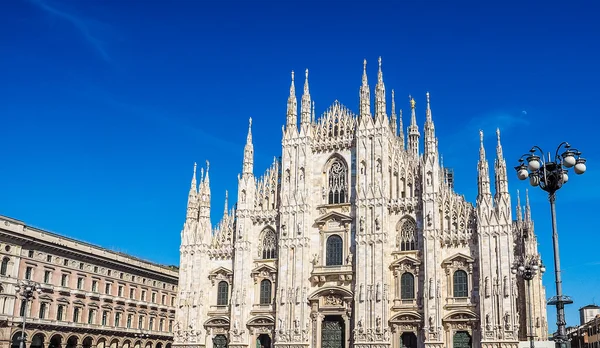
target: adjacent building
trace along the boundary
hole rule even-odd
[[[178,277],[178,268],[158,265],[123,254],[26,225],[26,223],[0,215],[0,348],[18,348],[21,336],[23,315],[26,321],[25,328],[26,347],[37,348],[169,348],[172,342]],[[25,306],[23,299],[17,292],[16,284],[21,281],[37,283],[42,290]]]
[[[580,325],[568,328],[568,335],[571,342],[571,348],[600,348],[600,306],[593,304],[590,305],[587,305],[579,309],[580,313]]]
[[[194,166],[185,221],[181,234],[179,286],[174,340],[177,346],[217,348],[227,347],[336,348],[465,347],[512,348],[527,339],[527,319],[533,318],[536,340],[547,340],[545,291],[539,274],[531,282],[533,311],[528,313],[525,283],[510,272],[515,260],[525,258],[540,260],[528,199],[523,210],[517,195],[516,216],[508,186],[508,171],[503,154],[499,130],[494,138],[496,153],[491,176],[481,131],[478,163],[477,199],[475,205],[453,190],[453,180],[459,173],[446,169],[441,162],[429,93],[425,95],[422,112],[414,98],[409,98],[409,125],[405,130],[402,110],[397,114],[393,89],[389,99],[383,79],[380,59],[373,99],[364,62],[358,114],[336,101],[317,118],[306,71],[299,111],[293,74],[282,135],[281,154],[261,176],[254,173],[254,148],[250,121],[235,205],[225,205],[220,223],[213,229],[211,222],[211,191],[208,164],[200,170],[199,184]],[[420,128],[416,120],[424,117],[424,126]]]

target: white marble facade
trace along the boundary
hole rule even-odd
[[[396,114],[393,89],[388,110],[380,58],[372,113],[370,90],[364,63],[358,116],[336,101],[317,119],[309,91],[307,69],[299,116],[293,74],[282,141],[282,154],[261,177],[254,174],[251,119],[241,174],[238,178],[238,202],[232,210],[226,202],[222,220],[215,229],[210,223],[211,197],[208,161],[197,185],[195,165],[188,201],[187,216],[181,235],[181,259],[174,345],[201,347],[394,347],[518,347],[518,340],[525,340],[525,287],[510,271],[511,264],[521,255],[538,256],[528,202],[522,217],[520,203],[513,221],[506,166],[498,133],[494,170],[495,194],[491,194],[491,179],[481,134],[477,204],[472,204],[454,191],[446,169],[441,165],[428,92],[425,101],[425,124],[421,131],[417,124],[417,104],[410,98],[410,125],[404,130],[401,110]],[[546,337],[547,330],[544,289],[539,276],[533,281],[537,337]]]

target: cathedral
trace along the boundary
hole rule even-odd
[[[231,210],[226,200],[222,218],[215,228],[211,223],[211,195],[208,160],[197,181],[196,164],[189,193],[186,218],[181,234],[179,286],[174,334],[175,346],[195,348],[253,347],[262,348],[350,348],[452,347],[515,348],[528,337],[531,318],[536,339],[547,340],[545,291],[539,274],[528,284],[510,272],[517,259],[540,259],[528,199],[522,208],[517,192],[516,216],[513,220],[507,170],[498,130],[494,170],[494,191],[481,131],[478,166],[478,193],[475,205],[453,190],[453,172],[441,164],[429,95],[425,94],[423,127],[418,126],[419,111],[415,99],[409,98],[410,124],[404,129],[401,109],[397,115],[393,89],[388,107],[380,57],[373,99],[364,61],[358,115],[336,100],[321,116],[316,117],[306,70],[299,111],[293,71],[280,155],[262,175],[255,175],[251,118],[238,183],[237,202]]]

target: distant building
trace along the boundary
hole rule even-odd
[[[590,304],[580,308],[579,310],[580,314],[580,325],[585,325],[583,324],[587,323],[593,319],[598,315],[600,315],[600,306],[598,306],[594,304]]]
[[[568,336],[571,343],[571,348],[600,348],[600,313],[581,325],[575,327],[571,327],[567,329]],[[591,304],[591,306],[585,306],[580,309],[580,314],[583,309],[594,309],[585,307],[598,307]]]
[[[178,268],[159,265],[29,226],[20,221],[0,216],[0,348],[18,348],[22,329],[23,313],[26,317],[26,348],[170,348],[173,336],[172,331],[175,313],[174,305],[177,292]],[[25,308],[15,286],[20,280],[28,280],[39,284],[43,290]]]

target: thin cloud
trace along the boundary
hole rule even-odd
[[[80,33],[89,45],[96,50],[105,61],[110,61],[110,56],[104,47],[104,43],[92,34],[90,30],[90,20],[83,18],[71,13],[66,12],[48,4],[42,0],[28,0],[42,10],[53,16],[60,18],[72,24]]]

